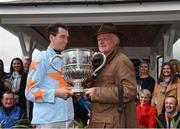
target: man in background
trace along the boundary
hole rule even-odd
[[[32,119],[32,116],[33,102],[27,101],[25,97],[25,86],[23,86],[22,88],[21,86],[20,93],[22,98],[21,101],[25,103],[22,103],[22,104],[26,109],[25,112],[26,110],[26,115],[29,121],[33,120]],[[24,75],[23,75],[26,79],[27,81],[27,74],[28,74],[31,62],[31,59],[29,57],[25,57],[23,60],[23,67]]]
[[[167,96],[165,99],[165,112],[159,115],[158,118],[158,122],[157,127],[160,128],[180,128],[180,114],[177,110],[177,105],[178,103],[176,97],[172,96]],[[174,120],[175,123],[173,123],[173,118]],[[174,125],[175,124],[177,125]],[[162,126],[164,127],[161,127]]]
[[[24,57],[23,64],[23,68],[25,73],[28,73],[29,71],[29,69],[31,62],[30,58],[26,57],[25,59]]]
[[[0,107],[0,120],[2,128],[9,128],[14,126],[17,122],[19,120],[23,117],[24,113],[22,109],[20,107],[16,106],[14,95],[14,93],[10,91],[5,91],[2,96],[1,103],[2,101],[2,107]]]

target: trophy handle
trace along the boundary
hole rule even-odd
[[[53,63],[53,61],[57,58],[58,58],[62,60],[63,56],[62,58],[62,55],[55,55],[55,56],[51,58],[50,63],[50,64],[54,70],[59,71],[57,72],[61,72],[61,68],[60,71]]]
[[[96,55],[101,55],[103,58],[103,62],[99,67],[94,70],[93,75],[94,76],[96,76],[96,72],[100,70],[104,65],[106,62],[106,57],[104,53],[99,52],[95,52],[93,55],[93,59]]]

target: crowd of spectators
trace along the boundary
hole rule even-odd
[[[180,70],[180,64],[178,60],[172,59],[168,62],[163,63],[160,75],[157,81],[152,77],[150,76],[149,72],[149,64],[146,62],[142,62],[139,67],[139,76],[137,77],[138,91],[138,98],[136,102],[136,110],[138,119],[138,123],[139,127],[146,127],[150,128],[161,127],[163,124],[163,127],[173,127],[172,120],[173,116],[175,121],[179,118],[180,104],[180,82],[179,78]],[[23,117],[28,119],[30,123],[32,116],[32,111],[33,103],[26,100],[25,95],[25,90],[27,75],[29,68],[31,60],[27,58],[22,61],[20,58],[13,58],[11,62],[10,68],[10,72],[6,73],[4,70],[4,64],[2,60],[0,60],[0,90],[1,100],[0,121],[4,120],[11,117],[17,116],[18,119],[14,120],[11,123],[9,120],[5,121],[2,127],[6,127],[7,128],[14,125],[19,119]],[[81,120],[85,125],[89,118],[89,113],[78,101],[77,97],[74,96],[73,101],[74,99],[74,107],[76,112],[75,117],[76,120]],[[179,127],[180,123],[175,124]],[[81,110],[83,113],[81,114]]]
[[[180,81],[179,77],[180,73],[180,64],[178,60],[172,59],[168,62],[163,63],[160,75],[157,81],[149,74],[150,71],[149,64],[146,62],[142,62],[139,67],[139,75],[137,78],[137,85],[138,83],[137,94],[136,109],[138,124],[139,127],[153,128],[158,127],[158,128],[162,127],[175,127],[172,121],[177,121],[179,117],[180,105]],[[23,117],[31,121],[32,117],[32,113],[33,103],[26,100],[25,95],[25,90],[27,75],[31,61],[31,60],[27,58],[22,61],[20,58],[13,58],[10,65],[10,72],[8,73],[4,71],[4,64],[2,60],[0,60],[0,94],[1,96],[0,121],[5,120],[1,126],[7,128],[13,126],[17,121]],[[73,96],[74,105],[75,111],[75,119],[82,122],[86,125],[89,118],[90,108],[88,110],[81,105],[78,101],[77,96]],[[7,120],[12,117],[17,117],[14,121]],[[176,123],[176,127],[180,127],[180,123]]]
[[[32,114],[32,107],[29,106],[27,107],[28,102],[25,97],[25,91],[27,76],[29,65],[30,67],[30,59],[28,58],[24,58],[24,60],[21,59],[17,57],[11,60],[10,66],[9,73],[4,72],[4,64],[2,60],[0,60],[0,82],[1,102],[1,114],[0,118],[1,122],[3,120],[5,121],[3,123],[6,125],[0,125],[3,127],[8,128],[12,126],[15,126],[7,123],[16,123],[16,121],[20,119],[23,113],[23,118],[30,120],[28,121],[30,122]],[[13,122],[9,119],[16,118],[16,115],[18,115],[18,119]],[[10,106],[8,110],[7,105],[9,105]],[[27,63],[27,59],[29,62],[29,63]],[[24,63],[22,62],[26,61],[26,63]],[[6,97],[7,95],[7,99],[6,101]]]

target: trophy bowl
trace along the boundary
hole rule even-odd
[[[93,75],[100,69],[102,68],[106,61],[106,56],[102,53],[98,52],[93,52],[92,50],[83,48],[75,48],[73,49],[69,49],[62,51],[60,55],[55,55],[51,60],[51,66],[56,70],[60,72],[63,72],[64,78],[66,80],[71,83],[72,83],[73,86],[72,91],[75,94],[80,94],[84,92],[85,92],[85,90],[82,86],[82,84],[86,79],[91,77]],[[98,55],[98,56],[101,55],[103,59],[103,63],[97,68],[94,70],[92,63],[93,58]],[[60,70],[55,67],[54,63],[53,63],[56,58],[60,58],[62,60],[63,64]]]

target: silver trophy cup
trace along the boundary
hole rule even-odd
[[[82,84],[86,79],[91,77],[92,75],[96,75],[96,72],[101,69],[104,65],[106,61],[106,57],[103,53],[97,52],[93,52],[93,51],[89,49],[80,48],[77,48],[73,49],[68,49],[61,52],[61,55],[56,55],[52,58],[50,63],[51,63],[52,68],[53,68],[57,71],[62,72],[64,76],[64,79],[71,83],[72,83],[73,87],[72,90],[73,94],[80,94],[84,92],[85,92],[85,90],[82,86]],[[93,58],[97,56],[102,56],[103,60],[102,64],[97,68],[94,70],[92,63]],[[61,69],[56,68],[54,64],[54,60],[58,58],[61,59],[63,63]]]

